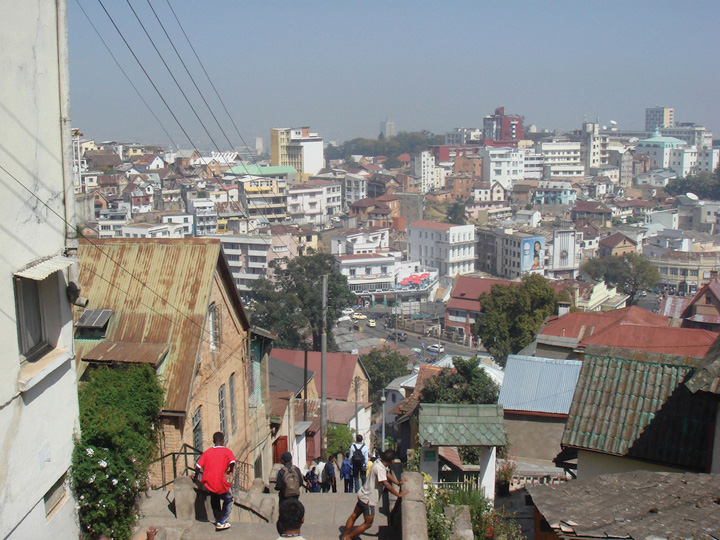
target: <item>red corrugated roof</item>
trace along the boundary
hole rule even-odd
[[[332,399],[347,400],[350,394],[355,367],[358,361],[358,355],[347,353],[327,353],[326,385],[328,398]],[[304,351],[273,348],[270,355],[275,359],[300,367],[304,367]],[[311,351],[308,354],[308,370],[316,372],[314,380],[318,393],[321,394],[321,352]]]
[[[601,331],[594,334],[580,343],[578,347],[585,347],[589,345],[598,345],[656,353],[681,355],[702,358],[706,355],[710,347],[720,334],[706,330],[671,327],[644,326],[621,323],[608,327]]]
[[[669,325],[670,319],[636,306],[632,306],[625,308],[604,312],[575,312],[551,319],[540,331],[539,335],[584,339],[601,331],[611,326],[623,324],[630,325],[655,326],[665,328]]]
[[[625,240],[627,240],[634,245],[636,245],[636,242],[622,233],[618,232],[604,238],[600,240],[599,244],[609,247],[615,247],[622,243]]]

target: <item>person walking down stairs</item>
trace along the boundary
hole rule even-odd
[[[205,451],[196,464],[196,478],[200,475],[200,481],[210,494],[216,527],[218,531],[225,530],[232,526],[227,521],[232,510],[233,499],[230,489],[231,485],[229,480],[231,479],[236,461],[232,451],[224,446],[224,436],[222,432],[216,432],[213,436],[213,447]]]

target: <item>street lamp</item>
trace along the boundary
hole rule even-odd
[[[385,450],[385,408],[386,398],[385,394],[386,390],[383,387],[381,399],[382,409],[382,415],[381,422],[382,422],[381,429],[381,435],[382,439],[381,446],[383,453]]]

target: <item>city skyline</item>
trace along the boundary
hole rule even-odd
[[[196,4],[178,1],[172,5],[248,146],[260,135],[268,145],[270,128],[308,125],[327,141],[378,136],[380,121],[393,116],[397,131],[429,130],[439,135],[456,127],[476,127],[500,105],[542,129],[578,129],[585,118],[606,124],[615,119],[621,129],[643,130],[645,108],[660,105],[674,107],[677,121],[692,121],[720,133],[720,112],[713,106],[710,89],[720,87],[720,62],[711,53],[720,43],[712,26],[720,6],[711,2],[684,3],[652,2],[594,4],[562,2],[543,4],[520,2],[499,6],[469,3],[433,4],[425,2],[392,4],[312,3],[312,7],[286,2],[272,4],[215,2],[200,10]],[[143,74],[98,3],[81,0],[69,4],[70,73],[73,124],[90,137],[170,144],[171,142],[114,63],[77,5],[81,5],[178,146],[192,146]],[[243,145],[188,46],[166,2],[152,4],[228,137],[221,133],[184,70],[147,3],[137,1],[132,4],[220,150]],[[209,149],[214,146],[165,69],[127,4],[106,4],[107,9],[196,146]],[[683,46],[682,36],[705,35],[703,48]],[[658,30],[671,21],[673,39],[666,39]]]

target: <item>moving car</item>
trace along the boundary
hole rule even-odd
[[[354,312],[354,310],[352,308],[348,307],[349,308],[345,308],[341,311],[342,315],[349,316],[353,314]]]
[[[388,337],[389,340],[395,340],[396,338],[396,333],[397,335],[397,340],[400,341],[406,341],[407,339],[407,333],[398,331],[397,333],[391,331]]]
[[[368,327],[376,327],[376,323],[375,319],[368,319],[367,324]]]
[[[367,315],[361,313],[355,312],[354,311],[351,317],[353,318],[351,319],[358,320],[363,320],[367,319]]]
[[[433,353],[435,353],[439,354],[444,352],[444,346],[440,344],[432,344],[427,347],[427,351]]]

